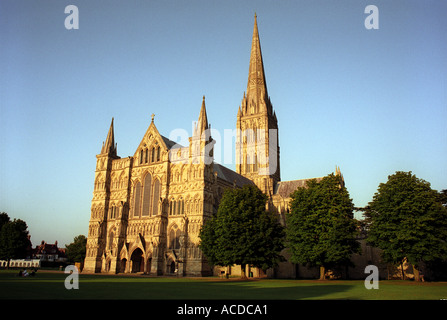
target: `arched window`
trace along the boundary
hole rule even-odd
[[[155,147],[153,147],[151,151],[151,162],[154,162],[155,160]]]
[[[181,231],[175,223],[171,228],[169,235],[169,249],[180,249],[180,240]]]
[[[254,154],[253,155],[253,171],[256,172],[258,171],[257,154],[256,153]]]
[[[157,151],[157,161],[160,161],[160,146],[158,146]]]
[[[151,203],[151,176],[148,172],[144,179],[143,188],[143,199],[142,212],[142,216],[148,216],[150,215]]]
[[[111,180],[110,187],[112,189],[116,188],[115,187],[115,173],[112,173],[110,180]]]
[[[112,219],[116,219],[120,209],[121,208],[117,206],[113,206],[112,209]]]
[[[148,163],[148,149],[146,149],[145,152],[145,163]]]
[[[111,249],[112,249],[113,245],[114,236],[114,232],[112,230],[109,235],[109,239],[108,248]]]
[[[124,176],[124,172],[121,172],[120,176],[119,176],[117,184],[117,188],[123,188],[124,186],[124,180],[125,182]]]
[[[140,152],[140,155],[139,164],[142,164],[143,162],[143,148]]]
[[[181,196],[178,202],[178,213],[179,215],[183,215],[184,211],[184,201],[182,197]]]
[[[157,178],[154,182],[153,201],[153,206],[152,215],[157,215],[159,214],[158,209],[160,194],[160,183],[158,179]]]
[[[134,189],[134,217],[139,217],[140,213],[140,209],[141,193],[141,185],[139,181],[136,182]]]

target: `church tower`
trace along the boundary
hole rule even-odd
[[[104,254],[107,228],[107,219],[110,208],[111,182],[112,161],[119,158],[117,155],[117,148],[115,144],[113,118],[107,136],[106,140],[103,144],[100,153],[96,156],[97,160],[95,175],[95,179],[89,228],[87,244],[87,249],[84,270],[88,272],[99,272],[102,267],[102,258]]]
[[[276,183],[280,180],[280,161],[278,127],[277,118],[268,94],[263,63],[256,16],[255,14],[254,21],[254,26],[250,58],[248,81],[247,86],[247,90],[244,94],[241,105],[238,110],[237,117],[236,160],[236,172],[252,180],[267,196],[272,197]]]

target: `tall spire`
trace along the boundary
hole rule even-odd
[[[114,138],[114,127],[113,123],[114,119],[112,116],[112,120],[108,133],[105,143],[104,142],[101,150],[101,154],[109,154],[116,155],[117,153],[116,146]]]
[[[269,195],[273,194],[276,183],[280,180],[280,161],[278,130],[278,123],[272,104],[268,95],[260,42],[256,14],[255,15],[251,49],[247,90],[243,97],[241,104],[238,110],[237,117],[236,158],[236,172],[252,180],[265,194]]]
[[[257,23],[257,17],[255,12],[254,21],[254,25],[250,58],[249,71],[248,81],[247,88],[247,95],[246,93],[249,105],[253,100],[258,106],[261,98],[266,99],[268,98],[267,88],[266,83],[263,63],[260,42]]]
[[[206,111],[205,100],[205,96],[203,96],[202,104],[197,125],[196,134],[200,137],[202,133],[209,128],[209,126]]]
[[[191,160],[193,164],[199,163],[210,164],[213,160],[213,152],[212,147],[207,149],[207,145],[213,142],[213,140],[210,134],[210,125],[208,122],[205,103],[205,96],[203,97],[201,108],[198,120],[198,122],[194,124],[193,131],[193,135],[190,139],[190,150]]]

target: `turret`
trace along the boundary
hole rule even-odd
[[[114,118],[112,118],[112,120],[107,136],[105,143],[104,141],[103,143],[100,154],[108,154],[112,156],[117,156],[117,144],[115,144],[114,133],[114,128],[113,121],[114,123]]]

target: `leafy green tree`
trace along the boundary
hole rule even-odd
[[[7,213],[4,212],[0,213],[0,232],[4,224],[8,223],[9,221],[10,223],[10,219]]]
[[[353,212],[354,206],[347,190],[338,175],[331,174],[318,181],[314,179],[307,182],[307,186],[298,188],[291,196],[291,210],[286,219],[286,225],[287,243],[291,251],[291,262],[320,267],[320,279],[324,279],[326,269],[344,265],[351,265],[351,255],[360,251],[359,243],[355,240],[357,223],[353,218]]]
[[[444,207],[447,207],[447,189],[445,189],[440,191],[438,197],[439,195],[439,200]]]
[[[245,279],[245,269],[247,264],[265,270],[275,266],[284,259],[280,253],[284,246],[284,228],[279,224],[276,214],[266,211],[267,197],[255,186],[246,185],[241,189],[227,189],[224,193],[219,206],[217,214],[205,223],[200,232],[201,241],[199,246],[212,265],[229,266],[236,264],[241,265],[241,277]]]
[[[445,260],[447,256],[447,209],[442,205],[439,192],[431,189],[429,182],[418,178],[410,172],[398,172],[388,177],[388,181],[379,185],[378,190],[369,204],[365,213],[369,223],[368,242],[382,250],[382,256],[387,263],[402,264],[405,259],[412,265],[415,271],[415,279],[419,280],[418,266],[420,262],[431,262],[438,259]]]
[[[67,260],[70,262],[83,262],[85,258],[86,254],[86,250],[87,238],[83,235],[79,235],[74,238],[74,242],[73,242],[68,245],[66,245],[66,252]]]
[[[8,268],[9,266],[9,260],[12,259],[26,258],[29,249],[31,245],[28,235],[27,225],[25,221],[19,219],[15,219],[12,221],[6,219],[7,215],[2,213],[0,218],[2,225],[0,232],[0,259],[4,259],[8,260]]]

